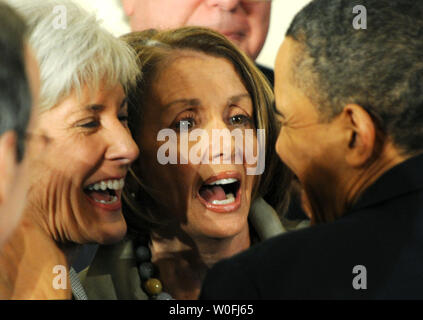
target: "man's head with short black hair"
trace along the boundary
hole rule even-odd
[[[329,119],[339,114],[347,103],[355,103],[365,108],[380,121],[380,125],[393,139],[396,144],[406,152],[413,153],[423,151],[423,2],[414,0],[314,0],[295,17],[286,35],[296,40],[302,48],[302,54],[297,57],[296,66],[293,70],[297,82],[305,91],[323,114]],[[367,9],[367,29],[355,29],[352,23],[357,14],[353,14],[353,8],[360,5]]]
[[[275,71],[275,99],[282,126],[276,146],[279,156],[296,174],[306,194],[305,200],[315,222],[333,221],[351,208],[363,192],[385,172],[409,158],[419,154],[423,151],[423,2],[414,0],[314,0],[294,18],[278,54]]]

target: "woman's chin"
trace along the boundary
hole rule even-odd
[[[237,217],[233,216],[232,219],[226,219],[219,221],[217,219],[212,222],[208,223],[201,223],[196,226],[192,226],[198,231],[196,233],[203,236],[207,238],[220,239],[226,239],[234,237],[241,233],[245,230],[248,230],[248,223],[247,214],[243,214]]]
[[[207,230],[203,231],[203,235],[207,238],[213,239],[216,240],[221,240],[230,239],[234,237],[240,233],[242,229],[241,228],[237,230],[232,229],[228,230]]]
[[[94,239],[94,242],[105,245],[112,244],[116,243],[120,241],[125,237],[127,230],[127,226],[124,220],[122,221],[112,223],[108,223],[102,226],[101,230],[98,231],[98,234],[97,239]]]
[[[225,240],[232,239],[242,233],[243,230],[248,229],[248,226],[246,222],[244,226],[239,226],[235,228],[224,228],[216,229],[218,228],[210,229],[206,229],[201,232],[205,238],[207,238],[215,240]]]
[[[188,215],[189,224],[184,227],[187,233],[208,238],[222,239],[234,237],[247,228],[248,230],[248,216],[250,205],[249,200],[244,198],[243,200],[236,210],[229,212],[222,212],[203,207],[204,204],[197,199],[192,204],[191,211]]]

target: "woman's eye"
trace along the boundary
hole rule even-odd
[[[185,128],[189,130],[190,129],[195,125],[195,120],[192,118],[186,118],[181,120],[176,123],[176,128],[178,129]]]
[[[84,123],[79,125],[79,127],[86,128],[90,129],[98,127],[100,125],[99,121],[95,120],[96,121],[92,121]]]
[[[242,125],[247,125],[251,124],[251,118],[245,115],[240,114],[238,115],[232,116],[230,119],[230,124],[233,125],[237,126]]]

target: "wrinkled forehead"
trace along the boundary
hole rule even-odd
[[[204,54],[184,55],[174,60],[163,69],[153,83],[151,90],[147,93],[148,97],[149,103],[143,104],[149,109],[147,105],[154,106],[154,110],[150,110],[156,114],[168,109],[168,105],[189,105],[193,107],[198,107],[206,105],[223,105],[230,102],[239,102],[241,98],[246,103],[252,104],[250,95],[240,77],[236,72],[234,66],[225,58],[211,56]]]
[[[152,83],[153,91],[166,87],[166,92],[172,92],[174,88],[179,87],[186,81],[194,83],[195,79],[201,80],[206,79],[214,80],[217,82],[210,82],[210,89],[212,89],[213,84],[228,88],[234,86],[238,86],[238,82],[243,86],[241,78],[232,62],[225,57],[217,56],[191,50],[179,50],[173,54],[170,58],[163,62],[156,72],[156,74]],[[174,82],[174,86],[169,87],[169,82]],[[231,81],[227,84],[229,76]],[[195,85],[192,89],[196,89]]]

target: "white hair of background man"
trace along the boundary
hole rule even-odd
[[[100,24],[96,17],[71,0],[9,0],[10,4],[26,19],[29,29],[29,42],[35,50],[40,66],[41,83],[40,102],[41,110],[46,110],[51,108],[74,91],[80,94],[85,84],[92,90],[96,91],[105,79],[105,86],[112,86],[120,83],[124,88],[134,83],[139,72],[136,62],[136,56],[133,50],[124,42],[117,38],[104,28]],[[66,24],[64,28],[57,27],[58,17],[63,11],[56,8],[65,8]]]

